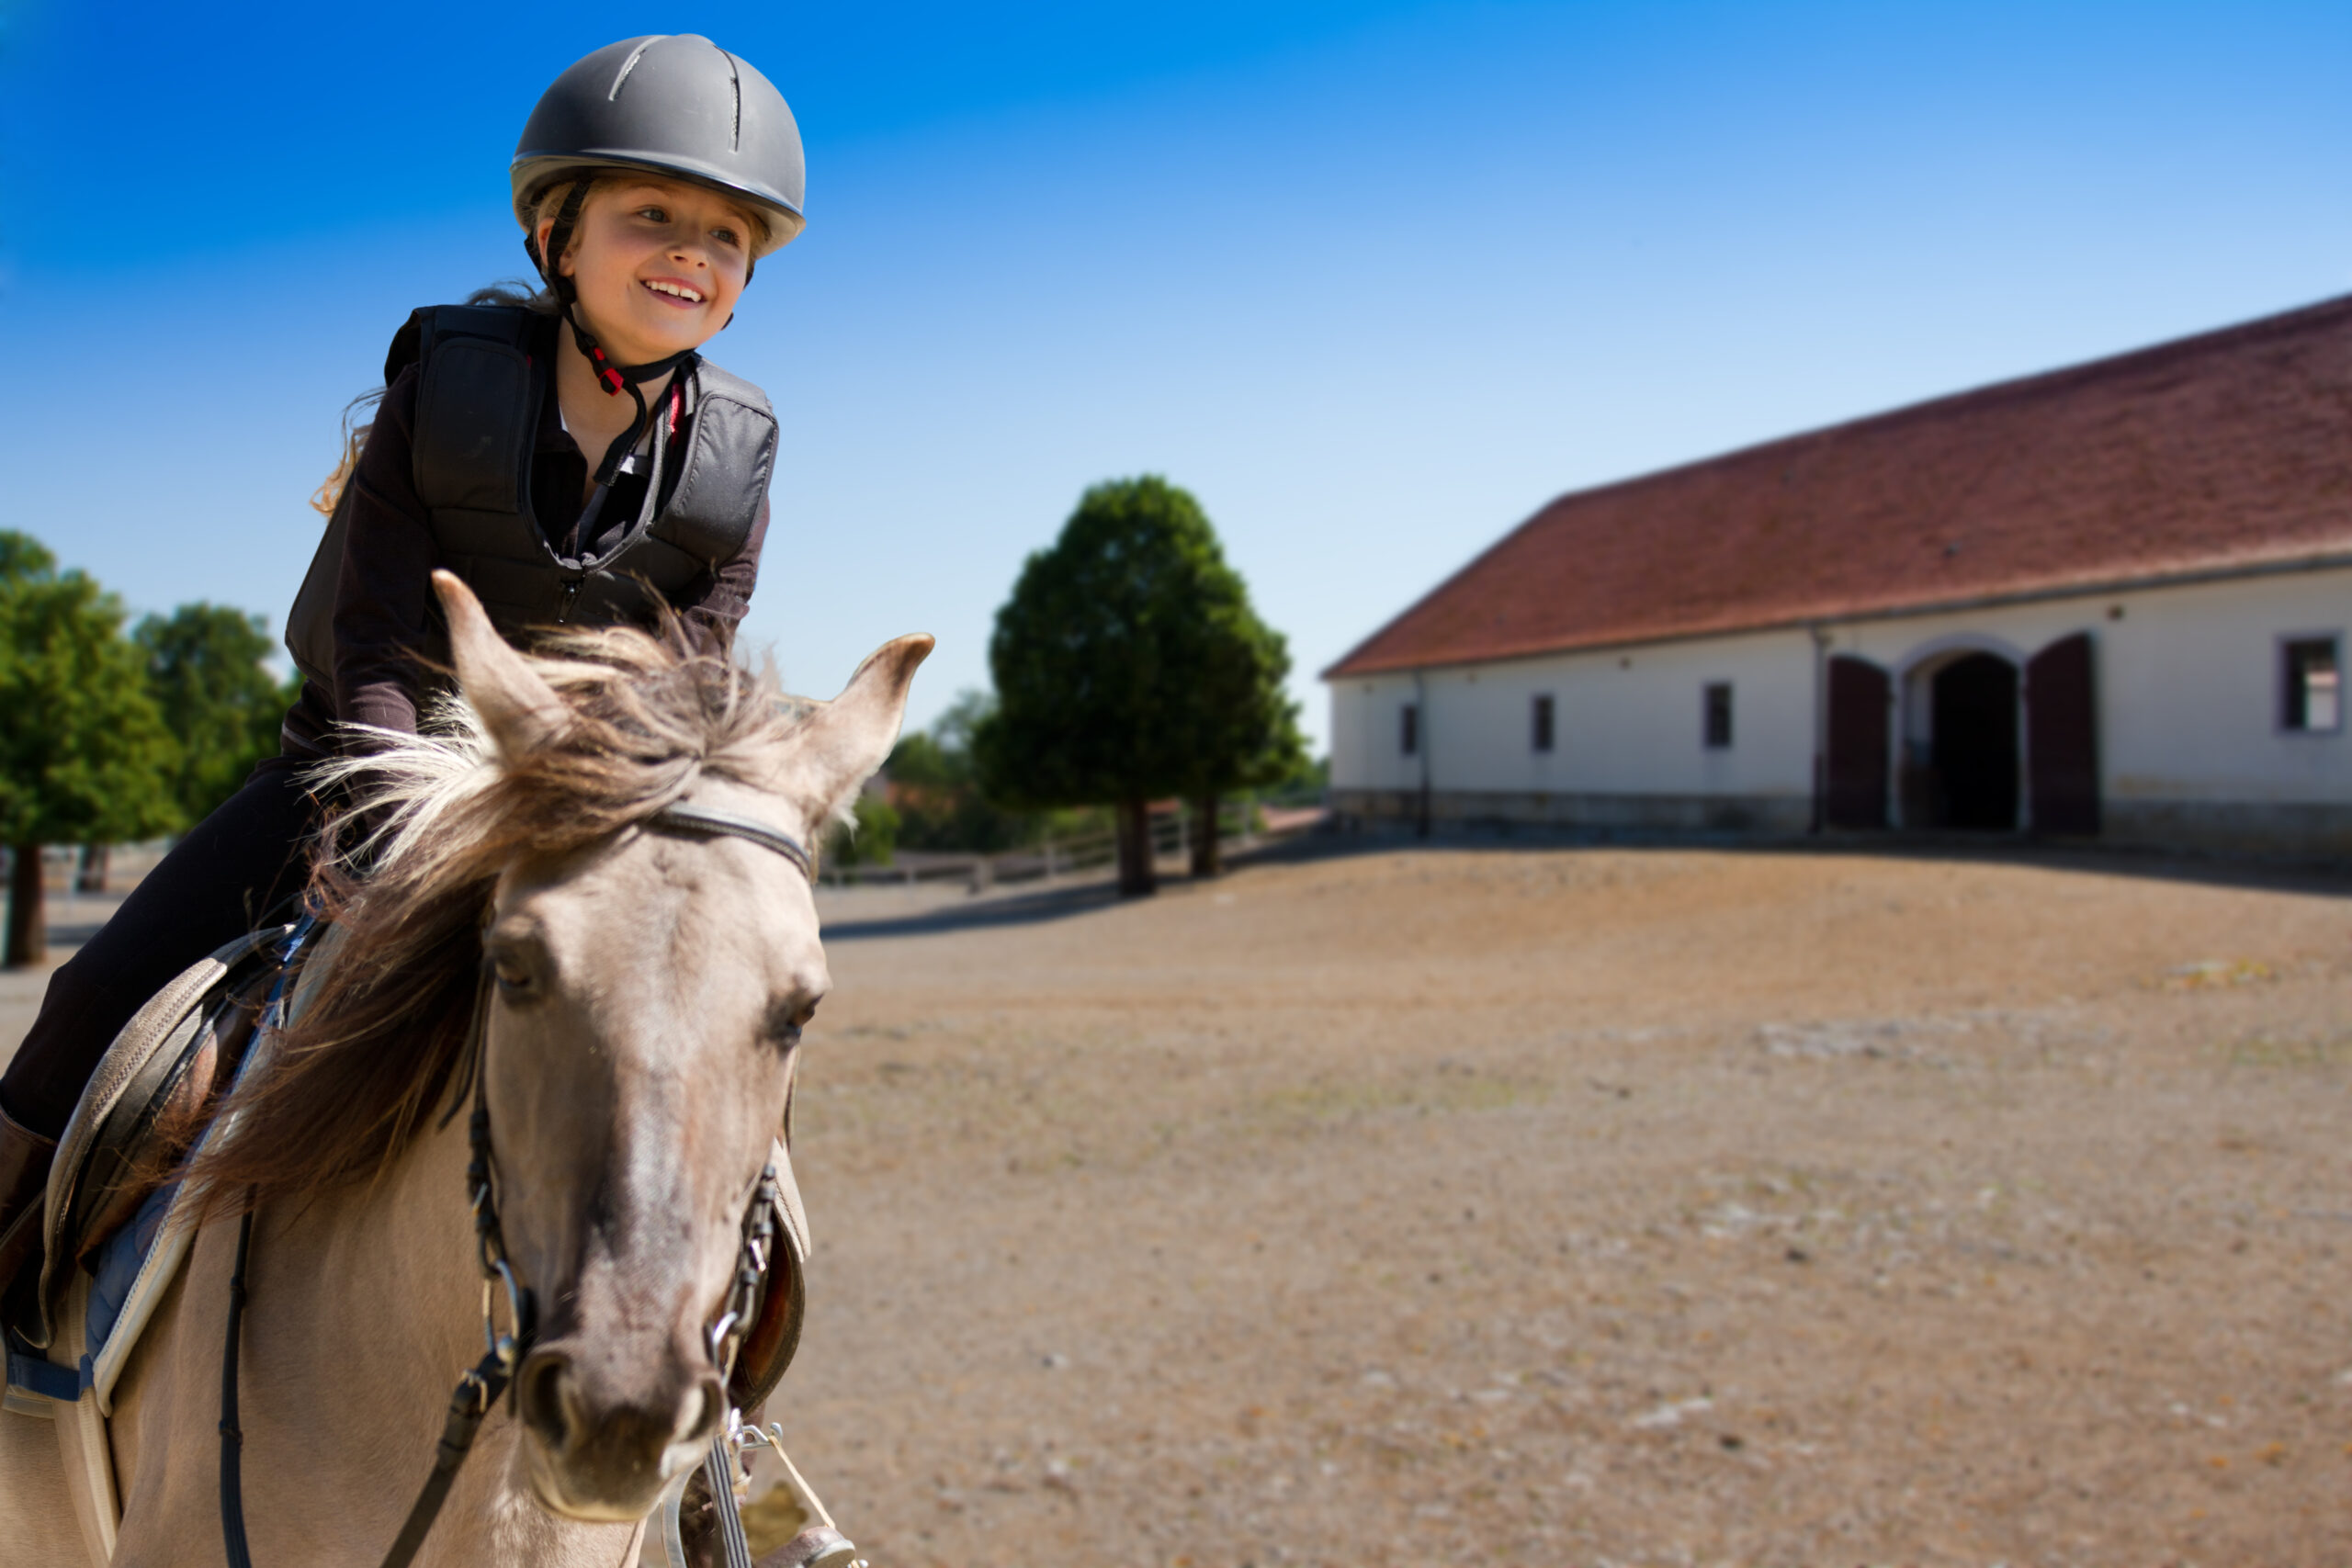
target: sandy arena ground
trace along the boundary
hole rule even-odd
[[[787,1385],[796,1458],[878,1564],[1975,1563],[2318,1564],[2352,1560],[2352,887],[2111,859],[2063,863],[1816,854],[1454,849],[1268,864],[1139,906],[962,904],[923,921],[831,901],[835,994],[810,1036],[800,1159],[819,1243],[805,1359]]]
[[[1272,1568],[1273,1564],[2323,1564],[2352,1562],[2352,884],[2127,860],[1453,847],[1283,860],[1123,908],[1091,889],[980,897],[881,889],[823,896],[836,991],[808,1036],[798,1156],[818,1245],[803,1354],[778,1403],[797,1461],[879,1568]]]

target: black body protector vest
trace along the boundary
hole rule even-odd
[[[652,625],[663,604],[675,604],[741,551],[751,535],[773,471],[779,434],[770,404],[760,389],[699,359],[687,373],[688,446],[673,484],[666,484],[669,393],[652,421],[651,465],[639,513],[600,555],[560,556],[533,512],[529,490],[535,440],[550,378],[529,363],[529,339],[539,318],[517,306],[440,306],[417,310],[394,339],[386,362],[387,385],[413,362],[421,367],[412,451],[413,485],[426,510],[441,564],[468,582],[503,637],[522,642],[528,628],[570,623]],[[288,620],[287,646],[304,674],[333,690],[333,613],[356,477],[347,482]]]

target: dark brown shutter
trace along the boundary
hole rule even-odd
[[[2049,645],[2027,663],[2025,693],[2030,796],[2034,829],[2039,832],[2093,836],[2101,829],[2093,650],[2089,633],[2077,633]]]
[[[1839,654],[1828,660],[1828,691],[1826,816],[1830,828],[1875,829],[1887,826],[1890,678],[1883,669],[1861,658]]]

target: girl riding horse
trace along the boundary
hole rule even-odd
[[[150,873],[105,927],[52,976],[38,1018],[0,1083],[0,1286],[37,1250],[51,1156],[96,1062],[138,1007],[182,969],[254,928],[300,891],[309,874],[305,847],[328,813],[311,771],[368,737],[410,735],[450,649],[430,580],[442,568],[469,585],[501,634],[526,642],[534,626],[651,626],[673,611],[708,650],[725,648],[749,605],[766,529],[777,423],[762,391],[700,358],[699,349],[729,323],[757,261],[796,238],[803,224],[804,163],[797,124],[782,96],[750,64],[695,35],[625,39],[588,55],[559,76],[530,115],[510,166],[512,206],[545,288],[526,300],[486,292],[466,305],[420,309],[393,340],[379,411],[347,459],[331,524],[289,619],[288,643],[307,680],[282,728],[282,749]]]

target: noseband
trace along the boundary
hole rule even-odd
[[[491,1178],[492,1154],[484,1073],[489,966],[485,962],[467,1057],[472,1092],[468,1182],[485,1280],[483,1311],[487,1351],[481,1361],[463,1373],[454,1391],[431,1473],[383,1562],[383,1568],[406,1568],[420,1549],[491,1407],[510,1388],[514,1371],[531,1348],[537,1330],[533,1293],[519,1283],[506,1258]],[[249,1298],[246,1278],[253,1226],[250,1205],[242,1220],[232,1280],[222,1374],[220,1505],[226,1554],[232,1568],[252,1568],[243,1509],[237,1372],[242,1317]],[[752,1298],[772,1259],[775,1232],[765,1215],[768,1201],[776,1201],[776,1169],[765,1168],[746,1211],[743,1248],[708,1345],[722,1379],[727,1378]],[[780,854],[814,885],[815,861],[798,839],[756,818],[679,800],[644,818],[644,827],[696,838],[741,840]],[[730,1568],[749,1568],[749,1551],[732,1505],[731,1452],[736,1423],[732,1414],[704,1465],[720,1514],[721,1556]],[[499,1332],[493,1314],[493,1294],[503,1292],[508,1331]],[[285,987],[281,982],[271,1021],[282,1024]]]
[[[692,836],[737,838],[773,851],[786,859],[813,884],[815,880],[814,858],[797,839],[757,819],[682,800],[662,808],[647,820],[650,827]]]

